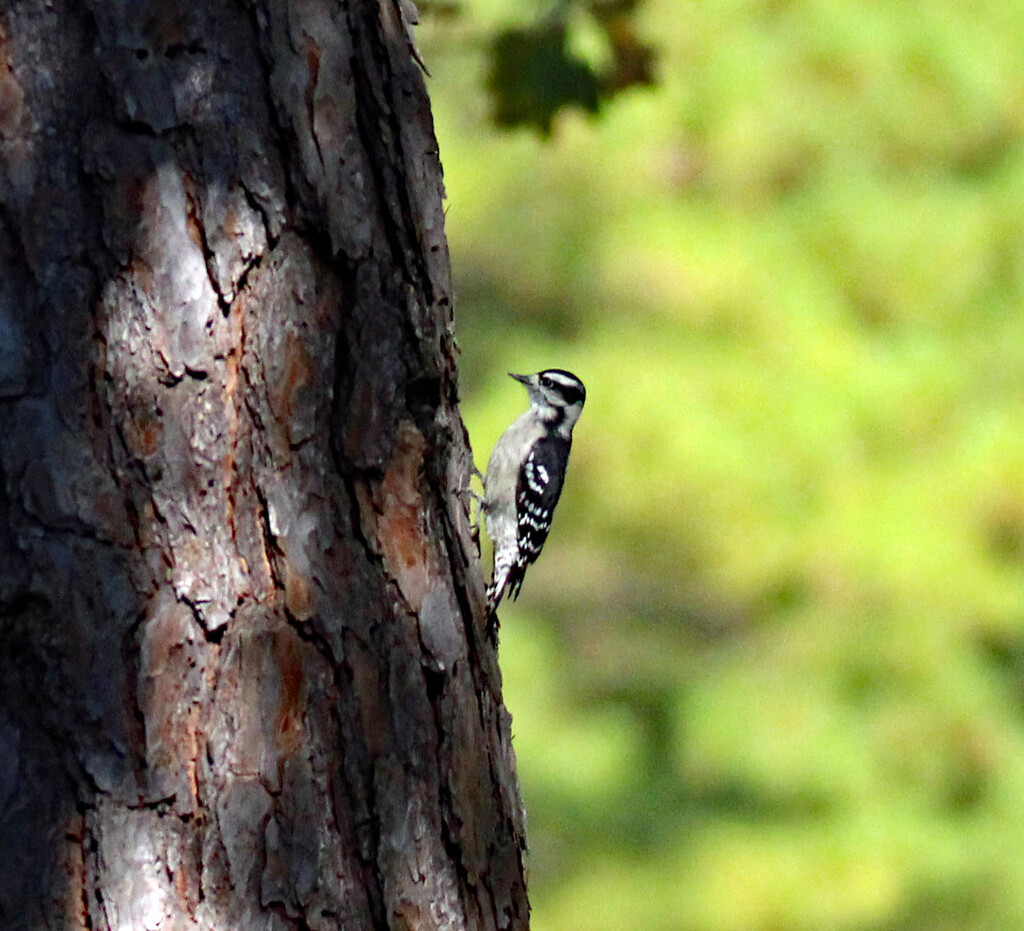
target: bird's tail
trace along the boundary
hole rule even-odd
[[[503,597],[508,584],[508,578],[511,566],[499,571],[499,567],[495,565],[495,570],[494,575],[486,590],[487,605],[489,614],[493,615]]]
[[[487,627],[487,632],[490,638],[496,643],[498,624],[496,611],[500,602],[507,593],[515,597],[521,584],[521,575],[517,574],[518,562],[515,554],[511,553],[496,555],[492,580],[486,589],[486,597],[488,614]]]
[[[487,588],[487,600],[489,612],[493,614],[506,592],[514,596],[517,590],[517,581],[521,586],[521,578],[517,579],[517,569],[521,569],[518,554],[510,550],[496,552],[492,579]]]

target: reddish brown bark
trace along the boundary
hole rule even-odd
[[[7,928],[526,928],[522,814],[496,658],[482,635],[482,585],[463,497],[471,459],[459,413],[440,169],[426,94],[393,0],[212,0],[208,3],[110,0],[12,0],[0,6],[0,858],[0,926]]]

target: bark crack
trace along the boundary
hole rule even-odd
[[[255,53],[252,59],[258,64],[261,74],[261,86],[270,130],[270,141],[277,154],[281,167],[284,185],[285,215],[282,227],[275,234],[271,218],[254,193],[245,186],[246,196],[254,198],[264,218],[269,243],[274,247],[286,231],[292,229],[300,199],[288,166],[295,160],[285,141],[288,135],[281,120],[274,94],[272,77],[273,67],[269,58],[265,28],[261,26],[259,4],[237,0],[238,4],[247,16],[253,32]]]
[[[382,215],[384,232],[389,243],[391,256],[409,282],[415,282],[417,292],[425,297],[427,307],[432,303],[433,288],[429,273],[422,258],[422,246],[418,241],[406,242],[402,231],[417,231],[418,227],[409,193],[411,185],[406,175],[406,155],[394,105],[384,90],[403,80],[392,73],[378,3],[351,3],[346,5],[346,17],[362,67],[355,65],[352,70],[356,99],[355,122],[363,149],[369,154],[368,161],[384,205],[390,209]],[[396,206],[399,212],[397,217],[392,211]],[[394,178],[388,169],[398,173]]]

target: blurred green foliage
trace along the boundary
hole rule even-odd
[[[532,570],[520,601],[503,610],[501,657],[529,819],[531,894],[537,931],[927,931],[1024,928],[1024,1],[649,0],[632,15],[636,33],[657,45],[657,87],[622,92],[597,121],[564,109],[554,116],[552,139],[494,130],[488,119],[489,35],[527,26],[536,10],[518,0],[474,0],[459,19],[420,28],[446,177],[466,415],[480,465],[525,398],[504,373],[557,365],[578,372],[590,389],[563,501],[543,558]],[[604,41],[570,20],[566,40],[574,55],[600,63]]]
[[[501,27],[491,40],[487,86],[491,97],[493,122],[503,127],[532,126],[546,137],[552,132],[553,120],[560,112],[574,107],[594,115],[603,103],[630,87],[652,83],[653,49],[638,39],[632,20],[639,0],[557,0],[548,13],[530,24]],[[587,56],[576,54],[570,44],[571,38],[589,33],[590,46],[605,53]]]

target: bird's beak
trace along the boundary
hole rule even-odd
[[[525,385],[532,384],[532,377],[529,375],[525,375],[512,373],[508,373],[510,377],[516,380]]]

